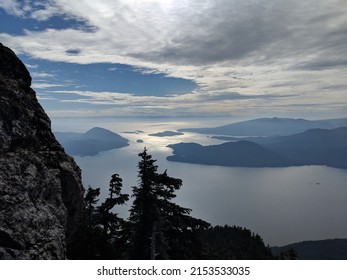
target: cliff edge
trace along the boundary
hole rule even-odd
[[[81,171],[72,158],[65,153],[63,148],[55,138],[51,130],[50,120],[38,102],[35,92],[31,88],[31,78],[29,72],[13,51],[0,43],[0,259],[66,259],[66,246],[74,233],[82,214],[83,200],[83,187],[81,181]]]

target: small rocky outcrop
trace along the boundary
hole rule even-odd
[[[83,200],[83,187],[81,181],[81,171],[72,158],[66,154],[61,146],[52,133],[50,119],[39,104],[35,93],[31,88],[31,77],[25,66],[11,50],[0,43],[0,259],[66,259],[66,247],[73,235],[82,214]]]

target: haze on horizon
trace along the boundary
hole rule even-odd
[[[292,1],[276,0],[243,1],[231,0],[122,0],[82,1],[58,0],[33,1],[29,0],[0,0],[0,42],[14,50],[27,66],[33,78],[33,86],[41,103],[51,118],[61,117],[192,116],[218,116],[248,119],[262,116],[295,117],[317,119],[347,117],[347,47],[347,6],[345,0]]]

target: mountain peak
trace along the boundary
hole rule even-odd
[[[118,148],[124,147],[128,145],[128,140],[119,135],[118,134],[104,128],[98,127],[93,127],[93,128],[84,133],[63,132],[55,132],[56,136],[62,144],[67,152],[72,155],[85,156],[90,156],[98,154],[100,152]]]
[[[104,128],[98,127],[94,127],[90,129],[85,133],[103,132],[110,132],[110,131]]]
[[[1,43],[0,44],[0,75],[4,78],[8,80],[13,80],[21,86],[28,87],[32,86],[31,85],[31,77],[28,71],[25,66],[22,62],[15,54],[12,50],[6,47]]]

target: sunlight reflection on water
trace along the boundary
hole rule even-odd
[[[170,155],[173,151],[166,145],[181,142],[195,142],[205,145],[223,143],[206,135],[190,133],[169,137],[162,137],[150,136],[148,134],[170,130],[175,131],[179,128],[186,127],[194,127],[194,122],[190,123],[162,121],[157,123],[152,120],[138,121],[116,122],[99,120],[99,122],[88,122],[77,124],[70,123],[72,129],[78,127],[81,131],[85,131],[93,126],[100,126],[111,130],[130,140],[130,145],[120,149],[104,152],[92,157],[75,157],[83,172],[83,184],[102,188],[101,200],[107,193],[109,179],[111,175],[118,172],[124,181],[124,193],[131,193],[131,187],[137,184],[137,172],[138,154],[146,147],[157,162],[160,173],[168,168],[168,175],[183,179],[183,188],[178,191],[176,200],[180,205],[193,209],[192,215],[206,220],[214,224],[226,224],[244,226],[261,235],[266,243],[273,245],[283,245],[304,240],[315,240],[331,238],[347,238],[347,170],[338,169],[321,166],[311,166],[280,168],[236,168],[187,164],[167,161],[166,156]],[[128,216],[128,208],[115,209],[124,217]],[[124,132],[136,130],[144,131],[137,134]],[[144,143],[137,143],[140,138]],[[126,206],[131,206],[131,200]]]

